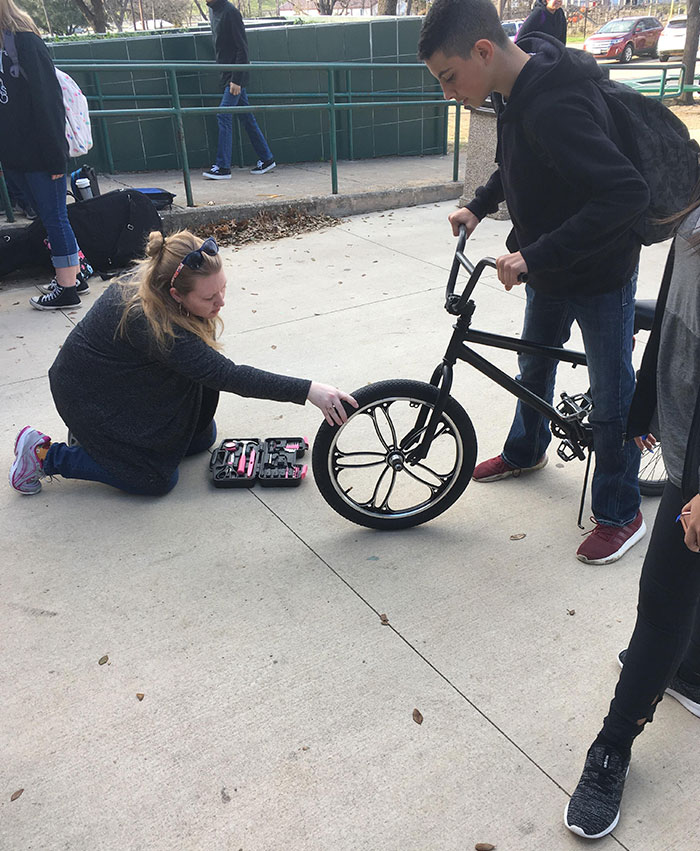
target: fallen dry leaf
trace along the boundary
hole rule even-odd
[[[10,801],[13,802],[19,798],[22,794],[24,790],[23,788],[20,788],[11,795]]]
[[[382,613],[378,616],[380,617],[380,621],[382,625],[389,625],[389,621],[387,616],[385,613]]]
[[[423,722],[423,717],[420,711],[416,708],[414,708],[412,715],[414,721],[420,726]]]
[[[525,538],[527,534],[523,533],[517,533],[519,534],[514,534],[510,536],[510,540],[516,541],[517,540],[521,540]]]
[[[495,851],[496,846],[490,843],[483,843],[479,842],[481,843],[476,843],[475,847],[475,851]]]
[[[139,701],[142,701],[144,697],[144,694],[142,693],[136,693],[136,696]]]
[[[109,659],[108,655],[105,655],[99,659],[98,662],[99,665],[103,665],[107,663]]]

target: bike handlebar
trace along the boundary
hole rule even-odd
[[[488,267],[496,269],[496,262],[494,258],[490,257],[483,258],[475,264],[471,263],[464,253],[467,237],[467,231],[465,225],[460,225],[458,241],[453,262],[447,284],[445,298],[445,310],[454,315],[461,315],[466,307],[470,297],[484,269]],[[464,268],[470,276],[461,294],[455,295],[455,287],[460,267]],[[519,281],[526,283],[528,279],[528,273],[522,273],[517,276]]]

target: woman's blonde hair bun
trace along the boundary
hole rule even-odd
[[[146,257],[158,257],[162,251],[165,242],[163,234],[158,231],[152,231],[149,235],[148,242],[146,248]]]

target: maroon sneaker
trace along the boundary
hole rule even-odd
[[[533,467],[525,468],[519,468],[508,465],[500,455],[476,465],[472,476],[473,480],[480,482],[491,482],[510,477],[519,477],[521,473],[539,470],[546,466],[547,462],[547,457],[545,454]]]
[[[577,552],[577,557],[580,561],[590,564],[608,564],[617,560],[644,536],[646,528],[641,512],[640,510],[632,522],[621,527],[596,523],[595,527],[588,534],[587,540],[582,543]]]

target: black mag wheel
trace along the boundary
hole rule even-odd
[[[659,440],[652,451],[644,449],[641,456],[639,474],[639,488],[642,495],[649,496],[657,496],[661,495],[668,478],[663,456],[661,441]]]
[[[418,525],[434,518],[451,506],[464,491],[471,478],[476,461],[477,441],[471,420],[460,404],[449,396],[426,458],[416,463],[409,461],[409,453],[420,441],[426,426],[416,428],[419,415],[431,415],[438,397],[438,389],[428,383],[406,380],[389,380],[365,386],[352,394],[359,404],[358,410],[345,405],[349,420],[340,427],[322,423],[314,442],[312,463],[315,481],[326,502],[343,517],[359,525],[385,530],[397,530]]]

